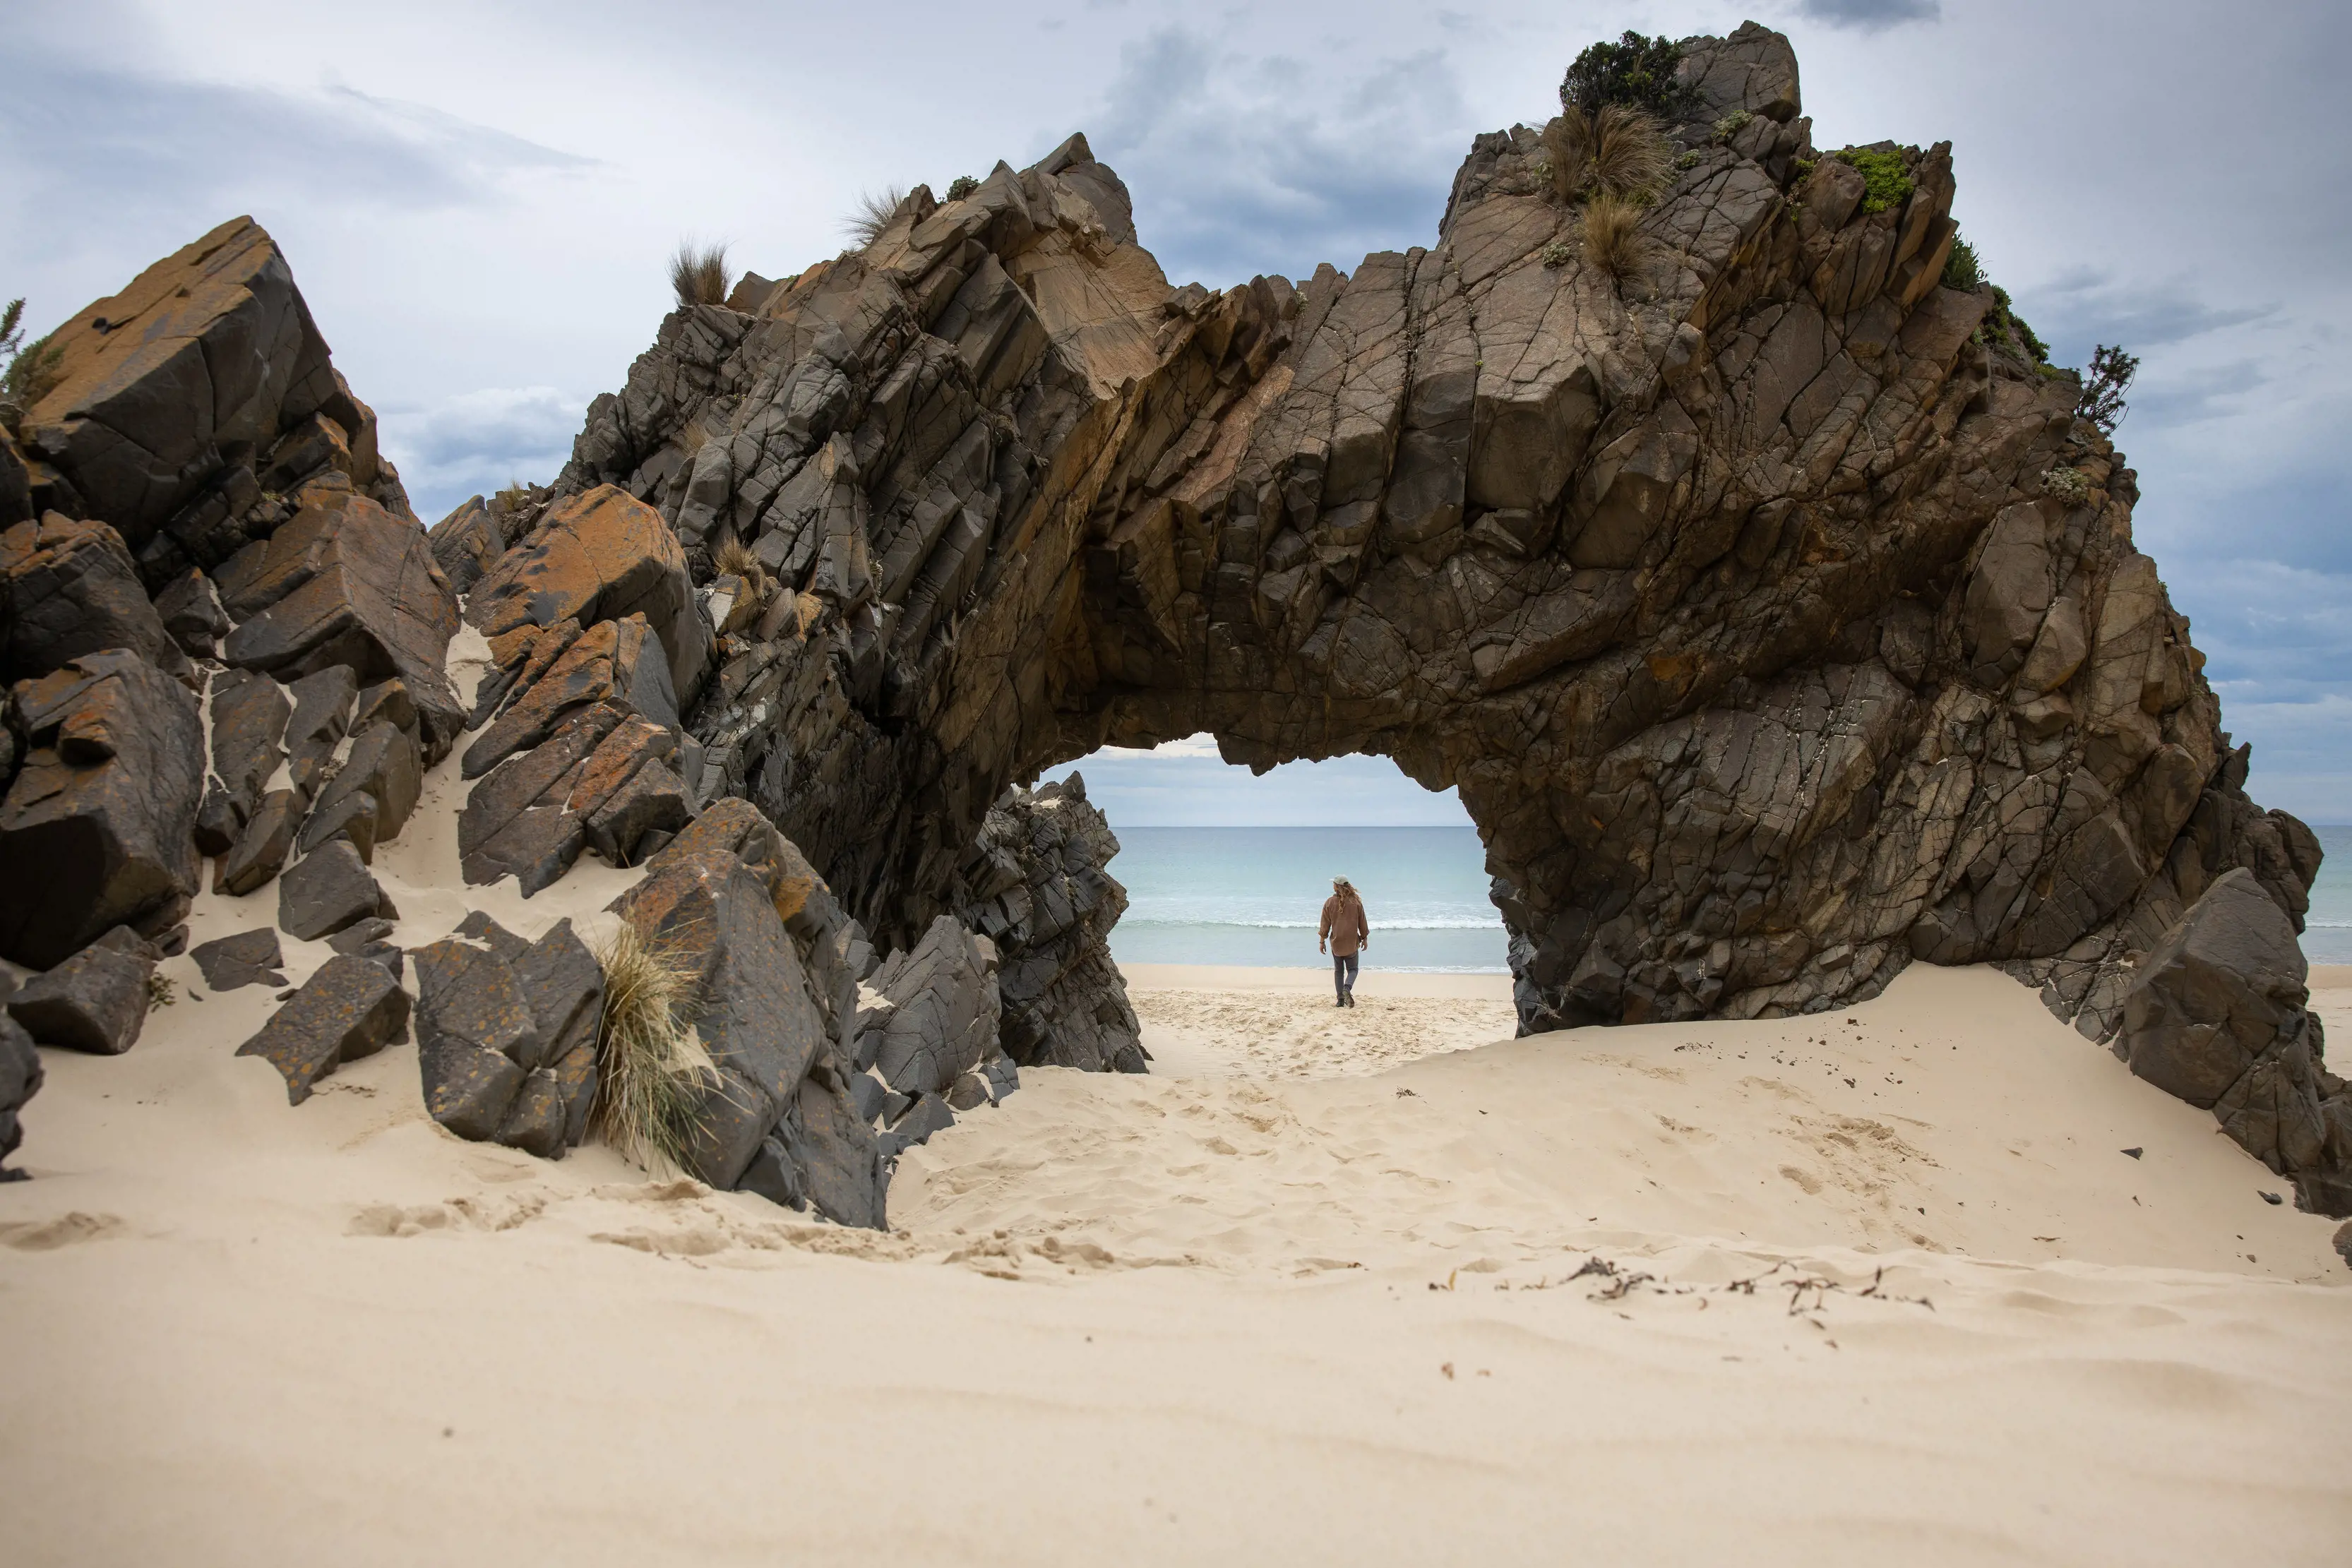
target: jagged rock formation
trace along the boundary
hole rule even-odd
[[[944,204],[918,189],[864,250],[672,315],[619,395],[598,399],[555,486],[462,508],[428,541],[266,234],[230,223],[67,323],[61,379],[0,443],[0,644],[15,682],[0,741],[0,957],[58,970],[99,940],[170,946],[205,855],[224,896],[278,889],[279,924],[338,951],[254,1041],[299,1100],[318,1076],[406,1030],[402,956],[368,862],[467,732],[464,874],[545,886],[585,850],[648,869],[619,913],[688,956],[719,1071],[697,1174],[878,1224],[890,1150],[1012,1087],[999,954],[953,913],[1008,938],[1014,1046],[1032,1061],[1122,1065],[1132,1024],[1098,951],[1118,901],[1082,801],[1004,794],[1054,761],[1208,729],[1243,763],[1375,751],[1462,797],[1481,828],[1511,941],[1522,1027],[1821,1009],[1877,990],[1906,962],[1999,961],[2151,1077],[2203,1103],[2316,1207],[2352,1207],[2352,1121],[2273,929],[2242,951],[2214,936],[2260,897],[2297,925],[2319,852],[2300,822],[2254,807],[2183,621],[2129,533],[2135,478],[1989,294],[1942,287],[1954,183],[1948,147],[1866,149],[1869,171],[1813,150],[1787,41],[1754,25],[1685,45],[1675,174],[1614,263],[1554,190],[1538,130],[1482,135],[1459,172],[1434,246],[1224,291],[1171,287],[1137,240],[1125,189],[1078,138]],[[513,1093],[451,1092],[449,1123],[552,1154],[572,1137],[580,1085],[552,1091],[536,1004],[530,1034],[444,1031]],[[467,714],[446,679],[456,572],[497,665]]]
[[[2290,917],[2300,918],[2317,849],[2299,822],[2253,808],[2187,628],[2130,533],[2136,479],[1986,292],[1942,287],[1954,183],[1949,147],[1873,149],[1907,188],[1875,201],[1863,171],[1813,149],[1786,39],[1753,26],[1685,45],[1675,178],[1639,225],[1647,256],[1622,277],[1589,251],[1576,211],[1554,197],[1537,129],[1480,136],[1456,179],[1435,247],[1224,291],[1171,287],[1136,238],[1125,189],[1080,139],[944,204],[918,189],[871,245],[740,303],[677,310],[618,393],[595,400],[556,496],[614,486],[660,509],[700,582],[729,541],[751,548],[793,606],[720,639],[719,673],[686,716],[705,752],[694,789],[758,800],[885,941],[908,944],[957,898],[957,872],[1004,785],[1107,743],[1143,745],[1207,729],[1236,762],[1381,752],[1432,789],[1455,784],[1484,835],[1511,943],[1523,1027],[1819,1009],[1874,992],[1907,962],[2004,961],[2095,1038],[2114,1034],[2128,972],[2223,870],[2243,866]]]
[[[37,679],[19,682],[10,692],[9,724],[20,760],[0,810],[0,956],[42,968],[53,967],[118,925],[131,925],[143,936],[156,936],[180,921],[195,889],[198,862],[193,836],[203,778],[201,724],[195,700],[184,687],[126,648],[89,653]]]
[[[281,495],[319,473],[404,517],[411,511],[395,470],[377,454],[375,416],[343,382],[273,240],[248,217],[236,218],[143,272],[125,289],[78,311],[49,340],[61,355],[56,383],[25,413],[20,430],[31,507],[108,521],[137,557],[152,591],[193,566],[210,571],[287,516]]]
[[[1029,791],[1015,786],[990,810],[960,873],[955,911],[960,920],[992,941],[999,954],[1003,1048],[1014,1063],[1139,1072],[1149,1071],[1139,1026],[1108,946],[1108,932],[1128,907],[1126,890],[1106,870],[1119,846],[1104,816],[1087,800],[1083,778],[1074,773],[1065,781]]]

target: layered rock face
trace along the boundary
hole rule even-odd
[[[689,788],[756,800],[887,943],[907,945],[959,896],[959,872],[1004,785],[1104,744],[1145,745],[1205,729],[1244,764],[1377,751],[1432,789],[1455,785],[1481,829],[1511,941],[1522,1027],[1818,1010],[1876,992],[1907,962],[2003,961],[2095,1038],[2115,1035],[2132,965],[2233,867],[2298,921],[2318,854],[2302,824],[2253,807],[2183,619],[2131,538],[2132,470],[2074,412],[2075,382],[2039,366],[1989,294],[1943,287],[1954,183],[1949,147],[1872,149],[1901,170],[1895,195],[1812,144],[1787,41],[1756,26],[1685,46],[1693,108],[1630,271],[1591,253],[1577,210],[1555,198],[1537,129],[1482,135],[1456,179],[1435,246],[1212,293],[1171,287],[1136,239],[1125,189],[1078,139],[946,204],[919,189],[872,245],[757,295],[674,313],[620,393],[595,401],[556,496],[614,487],[660,511],[700,582],[728,543],[751,549],[780,590],[765,614],[729,618],[715,676],[685,716],[703,751]]]
[[[1103,868],[1117,845],[1077,787],[1007,791],[1064,758],[1209,730],[1239,763],[1376,751],[1432,789],[1457,785],[1486,841],[1526,1028],[1822,1009],[1874,992],[1907,962],[2000,961],[2149,1079],[2203,1106],[2317,1207],[2352,1209],[2352,1099],[2326,1066],[2294,944],[2320,852],[2302,823],[2254,807],[2183,620],[2130,535],[2135,478],[1986,293],[1943,287],[1953,182],[1948,147],[1867,149],[1869,171],[1813,150],[1787,41],[1756,26],[1685,45],[1674,177],[1613,260],[1556,195],[1538,130],[1479,137],[1432,247],[1228,289],[1172,288],[1137,241],[1125,189],[1079,138],[945,204],[919,189],[863,251],[671,316],[620,394],[600,398],[554,486],[466,506],[426,538],[266,234],[238,219],[61,328],[62,378],[0,448],[0,655],[12,685],[0,749],[0,958],[45,969],[10,1025],[95,1051],[134,1043],[145,965],[171,947],[199,881],[336,952],[248,1044],[300,1099],[334,1067],[404,1037],[412,1004],[390,902],[368,868],[444,760],[471,784],[458,831],[462,875],[542,889],[587,852],[647,872],[614,910],[686,967],[715,1067],[694,1172],[858,1224],[881,1223],[890,1154],[1017,1086],[1017,1061],[1140,1070],[1145,1059],[1103,939],[1125,896]],[[581,1035],[599,985],[569,932],[528,946],[487,927],[416,953],[422,1092],[445,1127],[552,1155],[581,1137],[597,1065]],[[495,666],[465,711],[445,674],[462,581]],[[276,939],[257,926],[205,956],[232,984],[271,976]],[[39,1083],[11,1045],[0,1108]]]
[[[1003,1049],[1015,1063],[1139,1072],[1148,1071],[1139,1026],[1108,946],[1108,932],[1129,906],[1125,889],[1106,869],[1119,845],[1102,813],[1087,800],[1082,775],[1031,791],[1015,787],[992,808],[959,873],[957,916],[993,943],[999,955]]]

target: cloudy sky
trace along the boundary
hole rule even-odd
[[[249,211],[278,237],[349,380],[383,416],[384,440],[428,521],[467,495],[559,467],[589,396],[619,384],[667,307],[663,257],[681,235],[728,241],[734,263],[779,277],[841,247],[840,220],[861,191],[1027,162],[1079,128],[1133,188],[1139,230],[1172,277],[1221,285],[1432,240],[1451,177],[1473,133],[1552,113],[1560,70],[1584,44],[1619,31],[1725,32],[1750,15],[1796,40],[1817,143],[1953,141],[1964,231],[2063,363],[2118,340],[2146,359],[2122,443],[2143,477],[2137,530],[2195,626],[2234,732],[2255,742],[2255,795],[2320,821],[2352,821],[2352,371],[2346,358],[2352,143],[2341,131],[2336,66],[2352,44],[2352,8],[2336,0],[2228,5],[2167,0],[1753,0],[1752,4],[1406,5],[1380,0],[1228,7],[1160,0],[878,5],[405,0],[398,6],[5,0],[0,5],[1,287],[41,329],[226,217]],[[1283,770],[1257,781],[1199,755],[1089,764],[1089,783],[1130,789],[1125,821],[1290,821],[1336,798],[1360,821],[1459,815],[1370,758]]]

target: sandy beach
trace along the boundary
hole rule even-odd
[[[2323,1221],[2263,1198],[2282,1186],[2195,1110],[2137,1081],[1997,972],[1914,967],[1875,1002],[1801,1020],[1643,1027],[1509,1040],[1503,977],[1365,974],[1356,1010],[1332,1009],[1321,971],[1152,969],[1129,976],[1160,1069],[1149,1078],[1029,1070],[1019,1092],[901,1159],[887,1236],[816,1224],[751,1197],[648,1177],[597,1145],[552,1165],[442,1133],[419,1106],[413,1044],[348,1067],[297,1110],[268,1066],[228,1054],[270,1005],[262,988],[198,1000],[193,965],[170,963],[184,994],[120,1060],[50,1052],[23,1184],[0,1188],[0,1463],[10,1476],[12,1563],[847,1562],[886,1549],[933,1562],[1469,1561],[2200,1563],[2261,1540],[2269,1562],[2339,1563],[2352,1503],[2352,1281]],[[551,921],[572,884],[500,916]]]

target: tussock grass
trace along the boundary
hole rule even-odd
[[[722,305],[727,298],[730,279],[726,263],[725,245],[698,246],[690,241],[681,241],[673,254],[669,264],[670,279],[679,306]]]
[[[765,599],[769,580],[764,566],[751,549],[737,538],[729,538],[720,547],[715,558],[716,570],[719,575],[734,575],[743,580],[755,599]]]
[[[1561,200],[1574,201],[1589,193],[1644,200],[1664,187],[1674,171],[1672,155],[1657,120],[1642,110],[1612,102],[1590,116],[1573,105],[1547,125],[1543,136],[1553,188]]]
[[[843,221],[844,231],[861,247],[874,243],[887,226],[893,215],[908,194],[903,187],[892,185],[877,192],[868,192],[859,197],[856,211]]]
[[[1638,269],[1648,258],[1650,242],[1637,230],[1643,208],[1633,199],[1605,193],[1593,197],[1583,209],[1584,253],[1590,265],[1619,283]]]
[[[597,1049],[598,1081],[590,1120],[598,1136],[650,1172],[686,1171],[688,1153],[702,1127],[701,1103],[707,1092],[723,1082],[692,1024],[688,977],[671,952],[624,919],[594,953],[604,975],[605,993]]]

